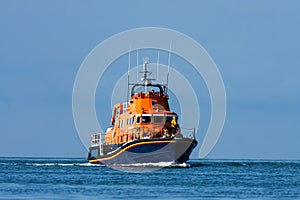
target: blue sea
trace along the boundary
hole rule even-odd
[[[86,159],[29,158],[0,158],[0,199],[112,199],[300,199],[300,161],[286,160],[282,161],[260,160],[199,160],[201,159],[190,160],[188,164],[184,165],[175,165],[171,167],[161,168],[156,168],[159,166],[124,166],[116,168],[110,168],[103,166],[96,166],[89,164]]]

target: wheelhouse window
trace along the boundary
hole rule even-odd
[[[174,116],[167,116],[166,119],[166,123],[171,124],[171,122],[173,118],[173,117],[177,117],[176,118],[178,117],[174,115]]]
[[[152,101],[152,107],[157,107],[157,101]]]
[[[170,124],[172,120],[172,117],[168,116],[167,115],[166,122],[166,123]]]
[[[150,123],[151,121],[151,116],[142,116],[142,123]]]
[[[154,114],[153,118],[153,122],[159,124],[161,124],[163,122],[163,118],[165,117],[161,116],[155,116]]]
[[[136,124],[139,124],[140,122],[140,116],[137,116],[136,120]]]

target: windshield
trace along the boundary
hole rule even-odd
[[[142,123],[150,123],[151,121],[151,116],[142,116]]]

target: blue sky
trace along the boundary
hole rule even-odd
[[[299,40],[300,30],[300,1],[230,1],[137,1],[43,1],[34,0],[22,1],[1,0],[0,6],[0,156],[61,156],[84,157],[87,153],[76,133],[72,115],[72,90],[76,74],[83,60],[94,47],[112,35],[133,28],[151,26],[170,28],[181,32],[193,38],[205,48],[218,66],[223,78],[227,94],[228,106],[226,122],[220,139],[208,158],[300,159],[300,44]]]

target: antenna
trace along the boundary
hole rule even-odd
[[[157,84],[159,80],[159,52],[158,50],[157,61]]]
[[[131,63],[131,44],[129,47],[128,63],[128,76],[129,78],[129,74]]]
[[[129,88],[130,76],[129,72],[130,72],[131,61],[130,57],[131,59],[131,44],[129,47],[128,61],[128,65],[127,80],[127,103],[129,100]]]
[[[170,62],[171,54],[172,40],[170,42],[169,54],[168,59],[168,67],[167,80],[166,86],[168,86],[169,75],[170,69]]]
[[[136,76],[137,79],[136,79],[138,83],[138,73],[139,75],[138,68],[138,49],[136,50],[137,54],[136,52],[137,56],[136,60],[137,62],[137,70],[136,68],[137,72],[136,70],[137,74],[137,78]]]
[[[147,69],[149,63],[149,59],[150,58],[146,57],[144,58],[143,59],[143,71],[139,72],[142,73],[143,73],[143,78],[141,78],[142,82],[143,80],[146,85],[149,83],[151,83],[150,81],[154,79],[150,79],[149,80],[148,75],[150,75],[153,73],[150,71],[148,71],[148,67]]]
[[[143,71],[139,72],[142,73],[143,73],[143,78],[140,79],[144,82],[143,83],[145,89],[145,93],[146,93],[147,87],[147,85],[151,84],[152,79],[153,80],[157,80],[156,79],[150,78],[149,77],[152,73],[152,72],[148,70],[149,60],[149,59],[150,58],[147,57],[143,58]]]
[[[149,75],[152,74],[148,71],[147,66],[149,63],[149,62],[148,58],[143,58],[143,69],[142,74],[143,72],[143,78],[141,79],[144,83],[145,93],[146,95],[147,87],[148,83],[150,83],[150,79],[148,79],[148,73]]]

